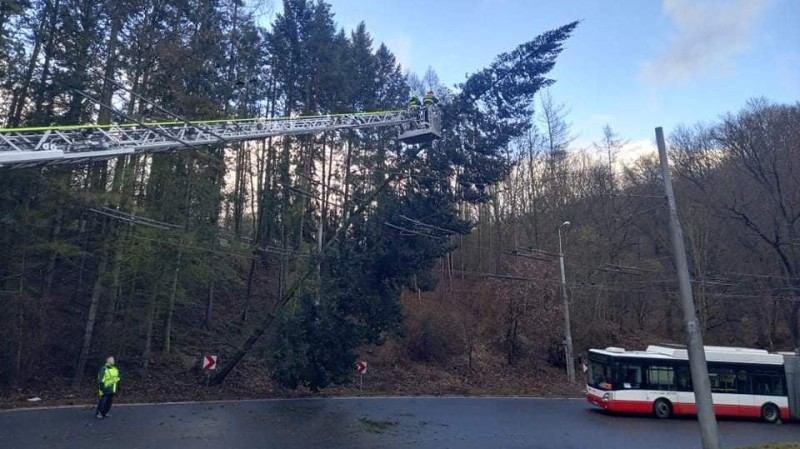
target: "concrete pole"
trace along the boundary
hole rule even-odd
[[[563,252],[561,232],[562,227],[569,226],[570,222],[565,222],[558,226],[559,250],[560,271],[561,289],[561,294],[563,303],[565,327],[565,331],[564,335],[565,339],[566,360],[568,381],[571,385],[575,383],[575,372],[570,318],[569,307],[565,277],[564,253]]]
[[[701,432],[701,440],[703,449],[720,449],[718,433],[703,342],[696,315],[682,230],[677,211],[669,169],[669,165],[662,127],[655,128],[662,176],[669,209],[669,222],[670,232],[679,283],[681,300],[688,340],[688,351],[692,382]]]

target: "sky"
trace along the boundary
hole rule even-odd
[[[377,45],[384,41],[405,68],[422,76],[429,66],[437,72],[442,83],[451,87],[490,64],[497,54],[508,51],[542,33],[575,20],[581,21],[549,76],[557,82],[549,90],[554,99],[567,105],[576,147],[587,147],[602,136],[602,127],[608,123],[622,138],[631,142],[631,153],[651,151],[655,127],[662,126],[667,134],[678,125],[714,121],[724,113],[739,111],[751,97],[764,97],[774,102],[791,103],[800,99],[800,0],[357,0],[329,0],[338,26],[351,30],[363,20]]]

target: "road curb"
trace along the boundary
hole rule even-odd
[[[300,401],[342,401],[365,400],[399,400],[420,399],[424,400],[433,399],[458,400],[493,399],[520,400],[583,400],[583,398],[571,397],[512,396],[484,396],[426,395],[424,396],[344,396],[322,397],[290,398],[229,399],[200,401],[177,401],[155,402],[125,403],[115,403],[113,407],[135,407],[165,405],[225,404],[230,403],[277,402]],[[94,408],[96,404],[91,403],[83,404],[45,406],[39,407],[24,407],[0,410],[0,414],[5,413],[44,410]]]

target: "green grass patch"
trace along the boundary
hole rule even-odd
[[[378,434],[380,434],[399,424],[397,422],[389,421],[380,421],[371,419],[366,417],[361,417],[359,421],[364,429],[368,432]]]

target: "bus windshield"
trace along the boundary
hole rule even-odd
[[[669,368],[654,366],[648,368],[649,372],[645,373],[641,361],[625,360],[620,361],[595,357],[589,357],[588,385],[594,388],[605,390],[630,389],[644,388],[646,374],[651,384],[656,384],[661,389],[672,389],[663,385],[672,383],[672,372],[666,370]]]
[[[618,363],[612,362],[603,362],[598,360],[594,360],[590,358],[589,362],[588,381],[588,385],[594,388],[609,390],[613,389],[614,384],[617,384],[619,380],[619,370]]]

